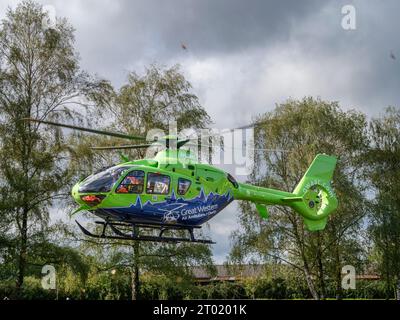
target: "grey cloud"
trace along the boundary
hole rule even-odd
[[[119,77],[131,67],[139,67],[152,62],[164,63],[177,57],[184,57],[188,53],[199,59],[212,55],[230,54],[237,51],[245,51],[253,47],[273,45],[277,41],[286,41],[290,36],[290,26],[297,23],[322,6],[321,2],[316,0],[298,1],[264,1],[260,0],[248,1],[235,0],[171,1],[133,1],[123,0],[119,1],[99,0],[80,1],[40,0],[41,3],[54,5],[59,15],[66,16],[77,29],[77,42],[83,59],[89,69],[119,80],[115,75],[117,73]],[[182,42],[188,46],[188,52],[181,49]],[[111,72],[112,67],[115,71]]]

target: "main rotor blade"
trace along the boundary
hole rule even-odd
[[[266,120],[256,121],[252,123],[238,127],[230,129],[228,129],[228,131],[232,131],[236,130],[247,129],[253,127],[255,127],[259,125],[266,124],[272,122],[272,120],[268,119]]]
[[[145,141],[146,139],[145,137],[139,136],[129,135],[122,133],[106,131],[93,129],[82,127],[71,125],[53,122],[36,119],[30,118],[24,118],[20,120],[27,121],[41,123],[49,125],[55,126],[72,129],[87,132],[104,135],[120,138],[132,140],[141,140]]]
[[[127,145],[113,146],[95,147],[91,147],[92,150],[115,150],[134,149],[147,148],[155,145],[153,144],[139,144],[135,145]]]
[[[227,129],[223,129],[218,131],[220,132],[213,133],[211,132],[210,134],[206,135],[201,135],[201,134],[196,137],[195,137],[190,136],[186,139],[191,141],[193,140],[197,140],[199,137],[204,139],[212,137],[217,137],[215,136],[222,135],[228,133],[233,132],[236,130],[248,129],[260,125],[269,123],[272,121],[267,119],[268,120],[263,120],[254,122],[249,124],[238,127]]]
[[[186,144],[192,140],[190,139],[185,139],[183,140],[178,140],[177,143],[177,147],[178,149],[185,145]]]
[[[235,150],[242,150],[247,149],[245,150],[263,151],[271,153],[274,152],[282,153],[289,152],[289,151],[283,149],[263,148],[251,148],[246,146],[240,147],[222,146],[221,148],[222,150],[226,149]],[[197,147],[201,146],[208,147],[216,148],[217,146],[218,145],[203,144],[205,143],[195,144],[189,143],[185,145],[191,147]]]

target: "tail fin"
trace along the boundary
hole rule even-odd
[[[303,201],[294,201],[289,205],[292,207],[303,216],[304,222],[309,230],[314,231],[324,229],[329,215],[331,213],[338,207],[338,201],[334,192],[331,186],[331,182],[336,165],[337,159],[334,157],[322,154],[318,154],[315,158],[305,174],[295,188],[293,192],[296,196],[301,197]]]

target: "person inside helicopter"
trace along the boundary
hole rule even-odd
[[[181,195],[185,195],[189,188],[190,188],[191,182],[191,181],[186,179],[180,178],[179,177],[178,184],[178,194]]]
[[[144,182],[144,172],[139,170],[136,170],[129,173],[128,174],[117,188],[115,193],[128,193],[139,194],[143,192]]]
[[[146,193],[153,194],[168,194],[169,192],[170,177],[166,175],[163,175],[155,173],[148,173],[147,182]]]

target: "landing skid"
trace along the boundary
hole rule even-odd
[[[125,223],[105,221],[96,221],[96,223],[103,226],[102,232],[99,234],[93,234],[85,228],[76,220],[75,221],[83,233],[88,236],[96,238],[108,239],[123,240],[139,241],[162,242],[172,243],[187,242],[209,244],[214,244],[215,242],[205,239],[196,239],[192,230],[202,228],[198,226],[164,225],[156,224],[130,223]],[[189,238],[183,237],[167,237],[162,234],[169,230],[184,230],[189,232]],[[139,234],[140,229],[151,229],[159,231],[158,236],[144,235]],[[130,234],[126,233],[120,230],[119,227],[129,227],[132,231]],[[113,233],[113,235],[106,234],[108,227]]]

